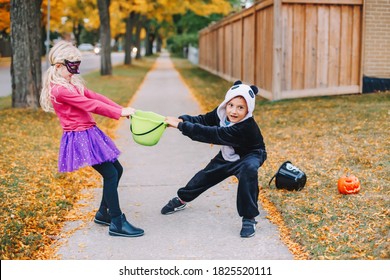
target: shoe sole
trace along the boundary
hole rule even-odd
[[[118,233],[110,231],[109,230],[109,235],[112,236],[127,237],[138,237],[144,235],[144,232],[142,233],[130,235]]]
[[[180,206],[176,208],[174,208],[174,210],[169,212],[163,213],[161,214],[166,215],[167,215],[180,211],[185,209],[186,205],[187,204]]]
[[[249,238],[254,236],[255,234],[254,232],[253,234],[246,236],[239,235],[243,238]]]
[[[94,221],[96,224],[105,225],[109,226],[111,224],[100,220],[97,220],[95,217]]]

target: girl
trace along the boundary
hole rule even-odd
[[[115,236],[136,237],[144,234],[144,230],[133,226],[126,219],[120,208],[117,188],[123,171],[122,167],[118,160],[120,152],[111,139],[102,132],[96,125],[91,113],[115,119],[122,117],[128,117],[134,113],[135,109],[131,107],[124,108],[107,98],[86,88],[82,79],[79,75],[79,66],[81,62],[81,52],[69,42],[61,41],[53,46],[49,53],[50,66],[46,73],[40,98],[41,107],[47,112],[55,112],[63,129],[58,161],[58,168],[60,172],[71,172],[85,166],[91,166],[103,176],[103,193],[101,203],[94,220],[97,224],[109,225],[109,234]]]

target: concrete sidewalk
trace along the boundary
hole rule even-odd
[[[151,148],[136,144],[131,137],[129,129],[130,121],[126,119],[121,124],[117,132],[118,136],[116,143],[122,152],[119,159],[125,169],[119,188],[121,209],[131,223],[145,230],[145,235],[137,238],[128,238],[112,237],[108,235],[108,227],[95,224],[90,221],[66,240],[58,252],[62,259],[117,260],[188,260],[192,259],[207,260],[224,260],[231,259],[244,260],[269,259],[274,260],[293,259],[292,255],[284,244],[280,241],[277,228],[267,220],[265,211],[261,208],[255,237],[246,239],[240,238],[241,219],[236,212],[236,185],[228,179],[211,189],[189,204],[185,210],[167,216],[160,214],[160,210],[193,175],[207,164],[218,151],[220,147],[195,142],[184,136],[177,129],[167,128],[159,143]],[[158,58],[154,69],[149,72],[139,90],[132,104],[136,109],[155,112],[163,115],[200,114],[200,108],[179,76],[167,54],[163,54]],[[94,199],[88,203],[91,210],[97,210],[102,191],[101,188],[94,190]],[[69,223],[66,228],[71,228],[76,225]]]

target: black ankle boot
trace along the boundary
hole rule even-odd
[[[104,215],[101,211],[97,211],[94,220],[94,222],[98,224],[105,225],[109,226],[111,222],[111,218],[109,214],[106,211]]]
[[[142,236],[144,234],[144,230],[139,228],[135,227],[128,222],[124,214],[121,214],[120,216],[112,218],[111,223],[109,227],[109,235],[113,236],[134,237]]]

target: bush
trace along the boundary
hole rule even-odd
[[[193,33],[191,34],[187,34],[175,35],[169,38],[168,37],[167,43],[169,51],[173,54],[179,56],[183,57],[183,50],[184,48],[189,46],[190,45],[194,46],[198,46],[198,35],[197,33]]]

